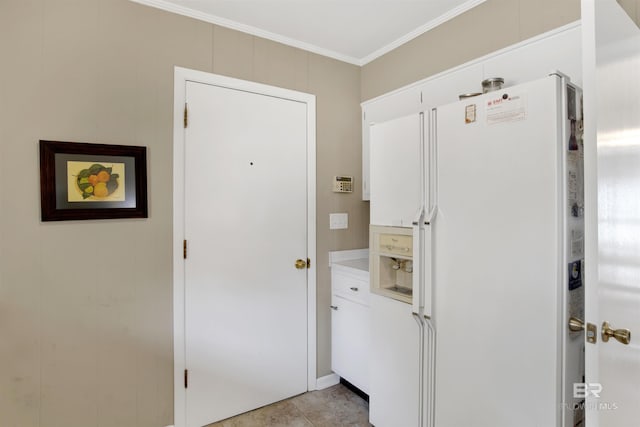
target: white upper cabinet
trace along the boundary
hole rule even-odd
[[[571,30],[560,32],[552,37],[544,38],[535,38],[520,48],[504,51],[500,51],[483,62],[484,74],[483,78],[501,77],[505,79],[504,87],[512,86],[541,78],[556,70],[568,75],[573,83],[582,86],[581,39],[580,26]]]
[[[410,227],[415,216],[422,203],[421,195],[422,137],[423,117],[420,113],[407,116],[385,122],[373,124],[370,128],[370,163],[371,167],[370,184],[371,203],[370,208],[370,223],[376,225]]]
[[[366,103],[362,105],[363,114],[362,119],[362,133],[363,177],[362,181],[363,189],[363,200],[370,200],[370,153],[369,155],[370,128],[373,124],[386,121],[413,113],[419,112],[421,108],[421,95],[419,86],[403,90]]]
[[[458,101],[460,95],[465,94],[482,92],[483,68],[482,64],[473,64],[465,67],[428,80],[419,85],[423,102],[423,109],[426,109]]]

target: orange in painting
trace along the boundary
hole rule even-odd
[[[101,170],[97,175],[97,181],[100,182],[108,182],[110,179],[110,173],[105,170]]]

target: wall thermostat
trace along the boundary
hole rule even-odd
[[[333,176],[333,192],[344,193],[353,193],[353,176]]]

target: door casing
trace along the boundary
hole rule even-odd
[[[317,362],[316,341],[316,179],[316,106],[315,96],[310,94],[179,67],[174,68],[174,106],[173,123],[174,127],[173,146],[173,292],[174,376],[174,427],[182,427],[186,425],[186,390],[184,386],[184,372],[186,368],[185,321],[185,273],[183,253],[185,200],[183,191],[175,191],[184,188],[184,171],[185,165],[184,146],[185,142],[184,123],[184,111],[186,99],[186,85],[187,81],[213,85],[306,103],[307,107],[307,253],[311,263],[307,277],[307,390],[313,390],[317,388],[316,366]]]

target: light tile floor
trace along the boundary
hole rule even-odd
[[[337,427],[341,426],[362,427],[372,426],[368,421],[368,403],[341,384],[326,389],[310,392],[257,409],[210,425],[207,427],[250,427],[273,426],[302,427]]]

